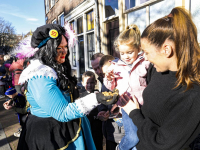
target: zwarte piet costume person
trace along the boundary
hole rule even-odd
[[[18,150],[57,150],[55,149],[64,150],[64,149],[71,150],[96,150],[92,137],[89,122],[86,116],[90,111],[100,103],[106,104],[111,104],[117,97],[117,93],[111,96],[105,96],[101,93],[92,93],[84,97],[78,99],[78,93],[76,87],[76,78],[71,76],[71,69],[68,57],[69,55],[69,46],[73,46],[74,42],[76,39],[68,24],[63,27],[56,24],[47,24],[36,29],[32,36],[23,40],[13,52],[17,54],[16,56],[20,58],[29,58],[24,62],[29,62],[29,65],[25,68],[21,74],[19,81],[20,84],[25,84],[26,97],[31,106],[31,113],[27,118],[26,123],[21,134],[18,145]]]

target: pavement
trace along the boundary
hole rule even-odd
[[[20,127],[18,119],[18,116],[16,115],[14,110],[5,110],[3,106],[3,104],[7,98],[3,98],[1,99],[0,100],[0,150],[15,150],[17,149],[18,139],[20,139],[16,137],[12,134],[17,131],[18,131],[19,126]]]

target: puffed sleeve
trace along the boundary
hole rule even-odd
[[[79,118],[84,116],[95,107],[99,104],[98,103],[96,99],[96,95],[93,93],[86,96],[77,100],[77,102],[71,103],[70,102],[70,96],[68,92],[68,96],[64,96],[58,87],[55,79],[48,77],[43,76],[37,77],[34,76],[33,78],[29,79],[28,84],[28,89],[27,100],[31,97],[35,100],[35,104],[31,106],[33,107],[35,106],[39,107],[50,116],[61,122],[66,122],[74,119]]]

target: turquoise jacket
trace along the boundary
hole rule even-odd
[[[77,105],[75,104],[77,103],[71,103],[70,100],[71,102],[70,96],[68,92],[61,91],[58,87],[55,79],[51,77],[41,76],[36,76],[38,75],[34,76],[28,80],[28,91],[26,95],[29,102],[31,106],[31,113],[36,116],[45,118],[48,117],[52,117],[61,122],[67,122],[74,119],[81,118],[81,130],[77,139],[67,147],[67,150],[85,150],[84,146],[83,131],[85,137],[88,150],[96,150],[92,137],[90,126],[90,124],[86,116],[79,110]]]

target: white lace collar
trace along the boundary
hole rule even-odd
[[[24,81],[27,81],[34,76],[40,76],[51,77],[49,78],[54,77],[52,78],[56,79],[58,78],[56,72],[51,68],[50,67],[43,64],[37,59],[33,60],[31,60],[31,61],[27,68],[23,70],[20,76],[19,80],[19,84],[22,84],[26,82]]]

